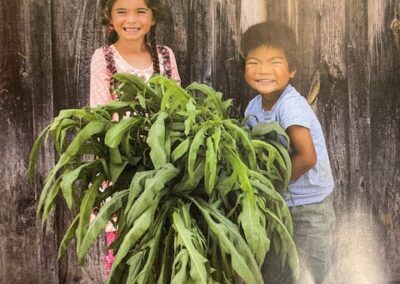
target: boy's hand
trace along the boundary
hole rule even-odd
[[[295,180],[304,174],[309,170],[315,166],[317,159],[315,148],[312,139],[309,129],[301,126],[294,125],[287,128],[286,131],[290,139],[291,145],[293,152],[291,155],[292,167],[292,171],[291,180]]]

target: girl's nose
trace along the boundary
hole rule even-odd
[[[127,21],[130,22],[135,22],[136,20],[136,15],[133,13],[129,13],[128,16]]]

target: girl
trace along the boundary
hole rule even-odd
[[[92,107],[110,102],[118,98],[110,91],[115,83],[112,79],[112,75],[116,73],[131,73],[147,80],[154,74],[160,74],[180,82],[175,56],[169,47],[156,45],[155,40],[155,26],[162,16],[162,5],[160,0],[104,0],[102,4],[102,24],[107,26],[109,30],[109,46],[101,47],[94,52],[91,62],[90,87],[90,104]]]
[[[162,16],[162,5],[159,0],[104,0],[102,3],[102,24],[107,26],[109,30],[109,46],[101,47],[94,52],[91,62],[90,85],[90,106],[94,107],[118,99],[117,95],[112,92],[115,83],[112,79],[112,75],[118,72],[131,73],[141,77],[146,81],[154,74],[160,74],[180,82],[175,56],[170,48],[165,46],[160,46],[155,44],[155,26]],[[106,231],[107,244],[109,245],[117,238],[117,232],[110,222],[107,226]],[[109,250],[105,258],[105,268],[108,275],[114,259],[113,251]],[[107,187],[106,183],[103,188]]]

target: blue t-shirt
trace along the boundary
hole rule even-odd
[[[290,126],[296,125],[308,128],[310,131],[313,143],[316,151],[317,159],[316,165],[296,180],[290,182],[289,187],[289,192],[285,198],[288,206],[295,206],[320,202],[332,192],[334,187],[334,183],[327,149],[321,125],[314,112],[307,102],[305,98],[301,96],[293,86],[288,85],[270,111],[265,111],[262,106],[262,97],[260,94],[250,101],[246,109],[245,114],[248,118],[247,123],[251,129],[257,122],[270,122],[277,121],[285,131]]]

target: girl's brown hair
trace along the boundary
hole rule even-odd
[[[162,20],[163,16],[163,5],[160,0],[144,0],[144,1],[148,8],[152,10],[153,16],[155,20],[156,24],[152,26],[150,31],[147,36],[147,40],[150,44],[150,51],[153,61],[153,65],[154,73],[159,74],[160,72],[159,60],[158,55],[156,42],[155,37],[155,28],[158,21]],[[103,0],[102,2],[101,19],[101,23],[109,29],[109,33],[108,40],[109,44],[115,43],[118,39],[118,35],[114,29],[110,29],[111,12],[114,4],[117,0]]]

